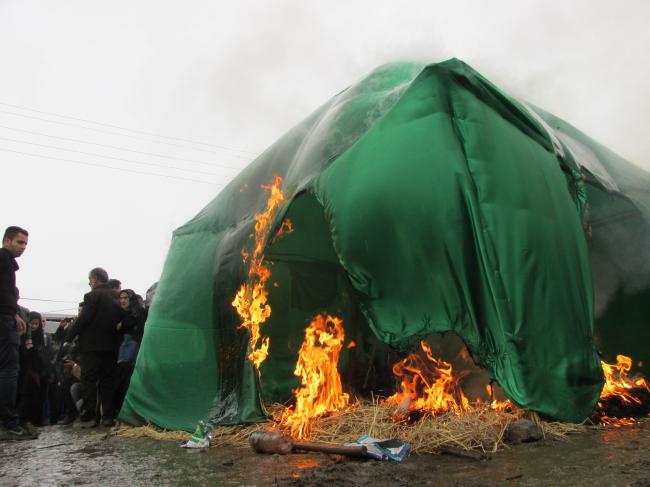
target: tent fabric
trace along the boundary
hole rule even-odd
[[[462,339],[479,365],[486,369],[515,404],[564,421],[581,421],[592,412],[602,386],[602,373],[594,340],[593,243],[585,234],[590,218],[610,203],[591,194],[619,194],[648,228],[647,175],[548,113],[507,96],[463,62],[455,59],[435,64],[399,63],[383,66],[330,100],[256,159],[190,222],[176,230],[148,320],[136,367],[120,417],[130,423],[153,422],[165,428],[191,430],[199,418],[226,425],[265,419],[264,401],[286,400],[297,383],[292,375],[305,326],[322,310],[343,317],[346,336],[358,346],[342,353],[340,365],[345,382],[382,387],[391,380],[385,368],[389,348],[406,353],[422,338],[433,333],[453,332]],[[262,335],[270,337],[270,356],[261,366],[261,383],[247,359],[248,337],[230,303],[248,271],[239,253],[249,247],[254,215],[263,210],[268,193],[259,188],[277,175],[282,176],[287,202],[276,219],[291,218],[295,231],[276,241],[269,239],[265,255],[272,271],[269,290],[272,317],[262,325]],[[599,243],[599,248],[620,266],[612,246]],[[375,375],[363,374],[371,361]],[[593,241],[602,241],[595,224]]]
[[[590,231],[591,235],[588,240],[591,266],[595,291],[595,337],[597,346],[606,362],[616,363],[616,355],[621,354],[633,357],[636,371],[650,376],[650,324],[650,260],[646,257],[650,244],[650,174],[627,161],[560,119],[536,107],[535,109],[559,138],[575,160],[580,162],[586,185]]]

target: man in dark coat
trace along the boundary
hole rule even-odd
[[[68,330],[65,340],[70,341],[77,335],[80,354],[81,379],[83,403],[79,424],[83,427],[91,427],[96,425],[96,415],[97,393],[99,389],[103,415],[102,426],[114,426],[113,412],[115,407],[115,377],[118,348],[116,326],[121,320],[121,310],[116,293],[108,287],[108,273],[103,268],[95,268],[89,272],[89,284],[92,290],[84,296],[82,310],[74,323]]]
[[[33,439],[35,434],[19,425],[19,420],[16,408],[17,387],[19,371],[19,358],[20,336],[26,334],[26,325],[24,321],[18,314],[18,293],[15,274],[19,267],[15,259],[23,254],[28,242],[28,232],[20,227],[11,226],[7,228],[3,237],[0,253],[0,439],[7,440]]]

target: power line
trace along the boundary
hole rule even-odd
[[[128,152],[174,160],[210,166],[211,167],[221,167],[227,169],[241,170],[241,167],[228,166],[220,164],[181,158],[131,149],[110,145],[87,141],[80,139],[71,138],[51,135],[49,134],[11,127],[0,124],[0,128],[23,133],[72,142],[79,143]]]
[[[20,300],[37,301],[45,302],[62,303],[74,303],[76,302],[68,301],[54,300],[48,299],[30,298],[22,297],[21,295]]]
[[[78,309],[78,307],[71,307],[73,308],[68,308],[52,310],[48,311],[41,312],[41,314],[47,314],[65,311],[73,310],[77,311]]]
[[[188,139],[177,137],[164,135],[143,131],[123,127],[116,125],[95,121],[93,120],[64,115],[52,112],[43,111],[12,104],[0,102],[1,105],[42,114],[49,115],[72,120],[79,121],[122,130],[152,136],[191,143],[210,147],[239,152],[251,155],[257,155],[258,153],[248,150],[240,149]]]
[[[3,137],[0,137],[0,140],[26,144],[44,148],[53,149],[97,157],[141,165],[158,167],[183,171],[193,173],[217,176],[224,176],[221,174],[196,170],[180,168],[181,167],[161,164],[143,162],[126,159],[110,156],[64,148],[15,139]]]
[[[5,148],[0,148],[0,151],[10,152],[12,153],[34,157],[49,159],[76,164],[94,167],[98,167],[116,170],[135,174],[146,175],[150,175],[173,179],[205,184],[212,186],[224,186],[226,183],[212,183],[205,181],[182,177],[135,170],[100,164],[86,162],[68,159],[42,155],[23,152]]]
[[[39,117],[2,110],[0,110],[0,113],[42,121],[49,123],[75,127],[101,133],[140,140],[176,147],[210,153],[223,155],[223,152],[219,152],[214,150],[204,149],[166,142],[158,141],[142,137],[114,132],[88,127],[82,125],[46,119],[46,118]],[[246,156],[234,154],[229,154],[233,157],[248,159],[250,156]]]

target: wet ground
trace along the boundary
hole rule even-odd
[[[320,454],[265,455],[255,454],[247,449],[213,448],[205,452],[182,450],[178,443],[110,436],[107,429],[80,430],[67,426],[42,427],[40,439],[30,441],[0,443],[0,487],[25,486],[190,486],[319,485],[346,486],[376,485],[415,486],[419,485],[450,486],[650,486],[650,421],[641,425],[619,429],[585,432],[570,437],[565,441],[548,441],[514,446],[495,454],[486,462],[446,455],[412,456],[400,463],[346,460],[339,457]]]

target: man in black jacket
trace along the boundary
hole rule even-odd
[[[121,320],[121,311],[117,294],[108,287],[108,273],[103,268],[95,268],[89,272],[89,284],[92,290],[84,296],[83,306],[77,319],[67,332],[66,340],[71,341],[77,335],[80,355],[81,378],[83,405],[80,417],[80,427],[95,427],[97,391],[99,387],[103,415],[102,420],[103,426],[114,426],[113,416],[115,396],[115,375],[118,349],[116,325]]]
[[[17,386],[19,370],[19,356],[20,336],[25,334],[27,326],[18,313],[18,292],[16,285],[15,274],[19,267],[15,259],[21,256],[28,244],[28,232],[20,227],[11,226],[7,228],[3,237],[0,253],[0,439],[33,439],[35,434],[19,425],[16,407]]]

